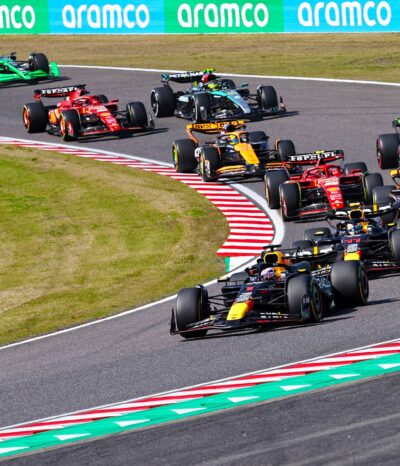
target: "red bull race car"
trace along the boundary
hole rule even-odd
[[[347,163],[343,165],[327,163],[335,160],[344,161],[344,152],[340,150],[318,151],[320,158],[315,166],[306,170],[300,174],[291,175],[285,170],[270,172],[265,173],[265,190],[267,202],[270,208],[276,209],[281,208],[282,216],[285,221],[301,219],[324,217],[329,210],[336,209],[341,209],[353,202],[360,202],[373,203],[373,190],[377,187],[383,186],[383,180],[380,173],[368,173],[367,167],[364,162]]]
[[[90,95],[84,84],[72,86],[39,90],[34,91],[35,102],[25,104],[23,108],[23,124],[29,133],[47,132],[54,135],[60,136],[66,141],[72,141],[84,137],[92,137],[108,135],[115,135],[120,136],[131,133],[150,130],[154,128],[154,123],[151,115],[147,113],[142,102],[128,102],[124,111],[118,109],[118,100],[110,100],[104,95]],[[42,98],[65,98],[55,105],[44,105]]]

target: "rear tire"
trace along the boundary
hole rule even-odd
[[[363,305],[367,302],[369,293],[369,287],[367,275],[364,267],[360,261],[344,261],[342,262],[336,262],[332,264],[330,275],[335,305],[338,307],[344,307],[359,306]]]
[[[366,174],[363,179],[365,197],[365,201],[368,203],[372,203],[373,199],[373,192],[374,188],[378,187],[383,186],[383,179],[381,174],[379,173],[372,173],[370,174]]]
[[[292,248],[296,249],[298,248],[301,250],[311,248],[315,247],[314,246],[314,242],[310,240],[306,239],[308,240],[297,240],[293,241],[292,246]]]
[[[175,111],[176,105],[175,97],[172,88],[169,86],[162,86],[164,87],[159,87],[152,90],[150,98],[151,102],[151,106],[154,114],[157,118],[173,116]]]
[[[278,140],[276,144],[277,148],[277,157],[279,161],[284,162],[289,160],[291,156],[297,155],[296,154],[295,146],[292,140]]]
[[[148,118],[146,110],[144,104],[141,102],[130,102],[126,105],[126,109],[129,117],[130,125],[133,127],[147,128],[148,124]]]
[[[382,205],[391,205],[394,200],[389,194],[397,187],[394,185],[385,185],[383,186],[378,186],[373,189],[372,200],[373,204],[384,206]],[[397,216],[397,212],[393,211],[388,213],[381,216],[382,222],[385,225],[392,223]]]
[[[262,109],[269,109],[273,112],[278,112],[279,108],[278,97],[274,87],[270,86],[262,86],[258,88],[259,99],[260,105]]]
[[[378,163],[381,169],[390,169],[397,168],[399,164],[399,156],[398,149],[400,140],[399,135],[395,133],[389,134],[383,134],[378,136],[376,143],[376,148]]]
[[[268,137],[264,131],[254,131],[248,133],[249,138],[249,142],[252,144],[261,143],[267,143],[269,138]]]
[[[304,322],[317,322],[321,320],[323,316],[323,308],[324,306],[321,292],[318,286],[312,282],[310,274],[303,273],[289,279],[287,283],[287,296],[288,312],[290,316],[301,316]],[[301,311],[303,301],[304,297],[309,297],[310,301],[310,311],[305,313]]]
[[[212,147],[203,147],[202,152],[200,156],[200,171],[204,182],[214,182],[218,180],[217,170],[220,164],[220,157],[218,152],[216,148]]]
[[[172,149],[172,154],[176,172],[181,173],[191,173],[195,171],[197,167],[198,163],[195,157],[194,153],[197,146],[191,139],[182,139],[174,141]]]
[[[43,71],[43,72],[48,74],[50,73],[50,69],[48,60],[46,56],[42,53],[37,53],[35,54],[30,56],[29,61],[29,67],[31,71],[39,71],[37,70]]]
[[[314,245],[315,244],[321,240],[329,240],[332,238],[332,234],[331,230],[327,227],[322,227],[318,228],[310,228],[305,230],[303,236],[304,240],[312,241]],[[324,233],[321,235],[316,235],[316,233]]]
[[[352,170],[358,170],[362,172],[360,173],[367,173],[368,171],[367,165],[363,162],[355,162],[351,163],[345,163],[344,166],[344,171],[346,175],[350,174]]]
[[[191,331],[185,332],[184,331],[188,325],[204,319],[208,316],[208,301],[206,292],[198,287],[193,288],[185,288],[180,290],[177,297],[175,312],[175,324],[178,331],[180,331],[183,338],[195,338],[204,337],[208,331],[206,330]]]
[[[24,105],[23,110],[23,122],[26,129],[28,133],[34,133],[43,132],[46,130],[48,118],[46,109],[41,102],[32,102]]]
[[[80,128],[81,127],[80,118],[78,112],[74,110],[65,110],[61,112],[60,119],[60,125],[61,135],[64,141],[73,141],[78,139]]]
[[[289,183],[280,184],[279,191],[280,202],[281,208],[282,218],[286,221],[296,219],[298,216],[298,212],[297,212],[300,207],[300,187],[298,183]]]
[[[200,93],[198,94],[194,94],[192,100],[192,118],[193,122],[197,123],[201,123],[209,121],[211,114],[211,96],[207,93]],[[202,115],[201,111],[201,107],[205,107],[206,116]]]
[[[395,229],[391,231],[389,238],[390,250],[391,250],[392,258],[396,265],[400,265],[400,229]]]
[[[266,199],[268,206],[272,209],[279,209],[280,205],[279,189],[280,185],[289,180],[289,176],[285,170],[277,170],[275,171],[270,171],[265,173],[264,179],[265,193]]]

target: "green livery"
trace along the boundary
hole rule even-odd
[[[60,74],[57,64],[54,62],[49,62],[46,56],[42,53],[32,52],[29,56],[27,61],[19,61],[15,58],[17,53],[13,52],[8,55],[4,55],[0,56],[0,83],[19,82],[25,81],[28,82],[37,82],[35,81],[54,78],[58,78]]]

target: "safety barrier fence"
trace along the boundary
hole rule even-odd
[[[252,33],[363,32],[400,32],[400,2],[396,0],[337,0],[333,1],[309,0],[125,0],[0,0],[0,34],[171,34],[226,33]]]

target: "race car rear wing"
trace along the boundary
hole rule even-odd
[[[220,133],[228,125],[234,126],[234,130],[247,127],[244,120],[234,120],[232,121],[228,121],[208,123],[202,123],[190,124],[186,125],[186,131],[188,135],[191,139],[196,139],[193,134],[193,132],[196,132],[204,134],[213,134]]]
[[[166,83],[170,81],[180,83],[192,83],[201,80],[204,74],[211,73],[215,70],[211,68],[200,71],[190,71],[181,73],[169,74],[163,74],[161,82]]]
[[[53,88],[37,90],[34,91],[34,96],[35,100],[39,100],[43,97],[54,98],[66,97],[78,91],[82,91],[82,95],[87,93],[86,88],[86,84],[73,85],[73,86]]]
[[[302,154],[298,154],[291,156],[289,156],[288,161],[289,162],[302,165],[313,165],[319,163],[326,163],[338,160],[344,159],[344,154],[342,150],[330,150],[326,151],[320,150],[321,151],[316,151],[309,153]]]

